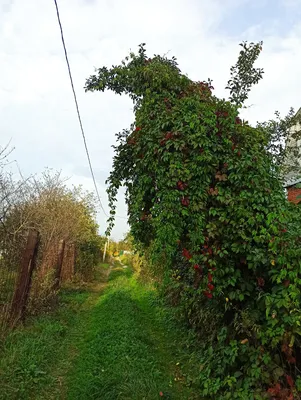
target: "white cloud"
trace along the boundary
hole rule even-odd
[[[196,80],[213,78],[217,96],[228,96],[224,88],[229,76],[229,68],[236,60],[238,52],[238,43],[243,40],[265,40],[264,48],[258,64],[265,69],[264,79],[252,92],[249,103],[254,105],[244,113],[253,122],[270,118],[276,109],[286,112],[291,105],[299,109],[301,101],[297,88],[301,87],[301,51],[300,26],[291,26],[286,36],[279,36],[272,23],[268,26],[265,22],[235,36],[226,36],[219,31],[219,24],[241,4],[241,0],[163,0],[58,0],[76,89],[93,165],[94,165],[103,202],[107,210],[104,176],[108,175],[111,165],[113,153],[111,146],[115,140],[114,134],[130,124],[133,119],[131,100],[108,93],[84,93],[83,87],[86,79],[96,67],[118,63],[131,49],[135,51],[141,42],[146,42],[149,54],[167,53],[176,56],[183,71]],[[1,65],[0,88],[0,121],[1,143],[5,144],[10,138],[16,149],[14,156],[26,174],[37,172],[47,166],[60,169],[77,183],[81,183],[93,191],[93,184],[87,168],[87,163],[70,87],[53,1],[27,0],[6,1],[6,8],[0,7],[0,61]],[[117,220],[114,236],[121,237],[126,228],[123,220]],[[105,229],[105,218],[100,212],[99,217],[102,233]],[[120,201],[118,214],[126,215],[125,205]],[[291,11],[286,5],[286,13]],[[250,0],[243,0],[246,5]]]

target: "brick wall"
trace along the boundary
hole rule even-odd
[[[291,187],[290,186],[287,190],[288,196],[288,200],[296,204],[300,202],[301,200],[301,198],[298,198],[297,200],[297,196],[301,195],[301,188]]]

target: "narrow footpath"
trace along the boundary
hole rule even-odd
[[[0,399],[11,400],[125,400],[153,400],[158,399],[193,400],[200,399],[190,381],[191,361],[183,342],[184,335],[180,328],[175,326],[167,311],[158,301],[155,290],[151,287],[138,283],[129,267],[103,265],[99,267],[97,281],[86,287],[72,287],[64,289],[60,296],[60,305],[56,310],[45,315],[28,320],[25,326],[19,328],[10,334],[0,351]]]

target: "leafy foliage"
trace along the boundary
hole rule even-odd
[[[292,399],[297,371],[295,367],[300,343],[300,249],[297,244],[300,236],[298,211],[287,204],[271,144],[272,133],[264,124],[255,128],[240,119],[239,112],[253,84],[258,83],[263,71],[252,67],[259,54],[262,43],[248,46],[245,42],[237,64],[231,71],[230,88],[230,101],[222,100],[214,96],[211,82],[194,82],[180,72],[176,60],[158,56],[147,58],[144,45],[140,46],[138,55],[133,54],[120,65],[110,69],[102,68],[86,82],[86,90],[112,90],[119,94],[128,93],[135,104],[135,124],[117,135],[118,142],[108,189],[111,212],[109,233],[114,220],[116,195],[119,187],[125,184],[131,232],[136,243],[151,253],[153,262],[160,260],[165,269],[165,293],[179,308],[190,324],[201,332],[203,345],[202,365],[199,379],[201,395],[216,399],[258,399],[270,397]]]
[[[252,86],[255,84],[257,84],[262,77],[264,72],[262,68],[254,68],[254,64],[258,57],[262,49],[263,42],[255,43],[251,42],[249,45],[246,41],[240,44],[242,48],[239,55],[237,63],[230,69],[231,77],[227,84],[226,88],[230,90],[230,101],[234,104],[238,106],[242,106],[247,99]]]
[[[263,123],[257,123],[257,129],[264,131],[268,138],[268,144],[267,149],[273,157],[273,163],[280,168],[281,177],[284,181],[293,180],[301,176],[301,168],[299,161],[301,158],[301,146],[297,143],[300,143],[301,135],[300,125],[301,119],[300,109],[297,114],[292,107],[283,119],[278,111],[275,112],[275,119],[273,119]]]

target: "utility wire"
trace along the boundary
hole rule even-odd
[[[109,217],[104,208],[102,204],[98,189],[95,178],[90,157],[88,149],[85,135],[81,118],[76,94],[73,82],[69,60],[65,42],[63,30],[61,21],[60,16],[57,0],[54,0],[55,6],[56,8],[57,18],[60,30],[62,43],[63,45],[68,71],[71,85],[75,103],[78,118],[83,139],[85,149],[88,160],[89,165],[91,174],[94,184],[94,185],[98,200],[99,200],[100,206],[106,217],[109,218]],[[120,217],[118,218],[122,218],[126,219],[125,217]]]

